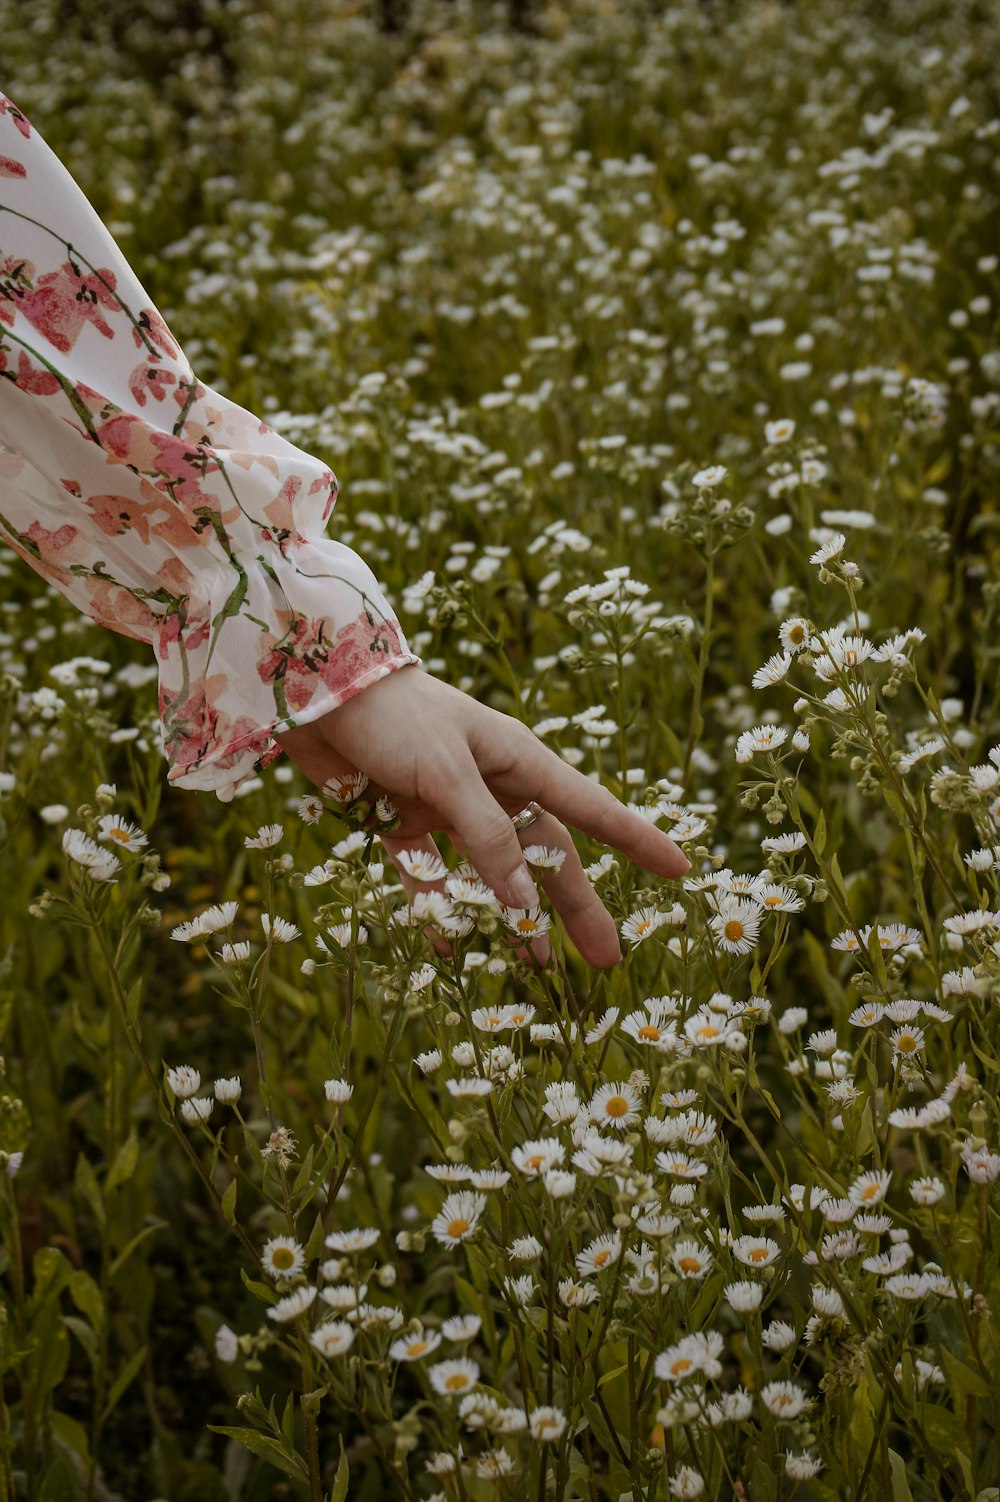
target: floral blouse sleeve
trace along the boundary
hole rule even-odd
[[[272,733],[317,719],[394,670],[416,662],[370,568],[352,550],[324,535],[339,487],[330,469],[199,380],[113,238],[71,175],[9,98],[0,93],[0,536],[81,610],[104,626],[151,643],[159,666],[158,706],[170,782],[184,788],[213,789],[222,801],[280,752]]]

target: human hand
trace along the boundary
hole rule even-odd
[[[275,739],[317,787],[333,777],[360,770],[370,778],[369,793],[387,796],[399,813],[400,825],[382,840],[391,855],[405,849],[434,850],[432,831],[445,832],[505,905],[524,909],[538,902],[534,882],[523,857],[522,842],[566,851],[561,869],[541,872],[542,884],[581,955],[596,968],[608,968],[622,958],[617,926],[587,878],[566,823],[625,854],[639,866],[666,877],[681,877],[691,866],[676,843],[600,785],[569,766],[520,722],[487,706],[416,667],[398,669],[311,724],[275,734]],[[510,819],[533,800],[545,810],[519,837]]]

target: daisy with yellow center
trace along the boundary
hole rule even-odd
[[[368,776],[361,771],[349,774],[342,774],[329,779],[323,784],[322,791],[336,802],[345,805],[353,801],[363,792],[369,781]]]
[[[621,1255],[622,1243],[618,1231],[596,1238],[584,1250],[577,1254],[575,1259],[577,1270],[581,1276],[587,1276],[594,1273],[598,1273],[613,1265]]]
[[[432,1331],[425,1331],[415,1336],[405,1337],[392,1343],[388,1352],[390,1358],[399,1361],[413,1361],[421,1358],[436,1349],[441,1343],[441,1335]]]
[[[856,1206],[869,1206],[883,1200],[891,1181],[891,1173],[887,1170],[873,1170],[859,1176],[849,1187],[848,1196]]]
[[[548,915],[542,912],[540,906],[536,905],[530,908],[501,907],[501,911],[504,922],[511,932],[523,938],[534,939],[548,932],[551,925]]]
[[[429,1375],[434,1390],[443,1396],[459,1396],[473,1389],[479,1380],[479,1367],[475,1362],[467,1358],[456,1359],[439,1362],[430,1368]]]
[[[310,1334],[310,1342],[322,1355],[328,1359],[344,1354],[354,1342],[355,1332],[351,1325],[343,1321],[332,1320],[320,1324]]]
[[[770,1238],[761,1238],[744,1235],[735,1239],[731,1249],[735,1258],[746,1266],[763,1267],[769,1266],[777,1260],[780,1254],[780,1249],[777,1243]]]
[[[304,1267],[304,1247],[293,1238],[278,1235],[265,1243],[262,1253],[262,1263],[265,1271],[276,1280],[295,1276]]]
[[[712,1266],[712,1257],[699,1243],[689,1239],[678,1242],[674,1247],[672,1253],[672,1262],[683,1280],[699,1279],[705,1276]]]
[[[719,947],[730,953],[745,954],[752,950],[759,934],[760,922],[760,906],[756,901],[740,898],[730,898],[720,901],[719,908],[710,921],[710,926],[714,933]]]
[[[465,1190],[448,1195],[431,1226],[432,1235],[441,1244],[452,1248],[474,1234],[487,1201],[485,1195]]]
[[[119,816],[109,814],[100,818],[98,828],[99,838],[130,852],[137,852],[148,843],[148,838],[141,828]]]
[[[531,1139],[515,1146],[511,1152],[511,1159],[516,1169],[529,1178],[538,1177],[547,1170],[561,1164],[565,1157],[565,1146],[555,1138]]]
[[[639,1120],[641,1097],[633,1085],[628,1082],[602,1085],[595,1093],[590,1103],[589,1110],[590,1119],[603,1126],[610,1126],[622,1131]]]
[[[660,1052],[669,1052],[675,1048],[677,1042],[675,1026],[665,1027],[661,1025],[663,1020],[662,1016],[651,1011],[647,1008],[629,1013],[621,1024],[622,1030],[641,1046]]]
[[[666,920],[666,914],[653,907],[644,907],[632,914],[621,924],[620,931],[622,937],[634,948],[654,933]]]
[[[903,1026],[895,1029],[889,1039],[895,1055],[912,1056],[922,1051],[925,1045],[925,1036],[922,1028],[911,1026]]]

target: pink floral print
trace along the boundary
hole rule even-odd
[[[339,488],[333,472],[246,410],[196,379],[179,345],[78,184],[13,102],[0,92],[0,536],[90,618],[151,645],[159,666],[158,707],[171,784],[214,791],[223,801],[280,752],[273,733],[315,720],[399,667],[417,663],[371,570],[357,554],[324,534]]]

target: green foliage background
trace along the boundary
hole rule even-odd
[[[377,567],[395,601],[429,569],[448,590],[406,629],[433,670],[530,723],[605,703],[621,734],[578,752],[623,797],[679,770],[714,819],[707,845],[738,871],[756,863],[767,823],[745,800],[732,740],[763,713],[748,679],[773,651],[783,614],[831,621],[829,595],[805,561],[822,508],[870,510],[878,526],[850,538],[866,579],[860,603],[882,633],[922,626],[921,685],[934,702],[959,697],[981,761],[999,726],[997,162],[1000,11],[992,0],[641,5],[632,0],[536,7],[515,27],[502,6],[414,4],[391,32],[369,8],[326,0],[143,5],[0,1],[0,82],[76,175],[205,380],[333,466],[343,494],[330,529]],[[142,1044],[151,1059],[196,1061],[203,1074],[255,1076],[254,1047],[238,1013],[168,930],[204,904],[238,897],[249,928],[267,895],[243,836],[286,813],[300,782],[273,773],[235,805],[169,792],[151,730],[155,688],[119,676],[142,650],[80,621],[13,557],[3,567],[1,764],[17,781],[5,802],[0,1020],[6,1065],[0,1147],[26,1156],[5,1206],[4,1430],[12,1495],[50,1499],[114,1496],[192,1502],[308,1495],[220,1434],[246,1381],[213,1354],[214,1329],[260,1316],[239,1275],[242,1252],[161,1118],[156,1096],[114,1024],[109,973],[140,983]],[[64,859],[39,807],[93,805],[97,782],[113,780],[159,851],[173,884],[107,968],[91,931],[28,916],[43,891],[65,889]],[[917,921],[942,890],[914,886],[911,833],[870,759],[854,765],[819,734],[798,795],[810,822],[822,817],[858,922]],[[277,958],[264,1043],[298,1141],[313,1140],[322,1081],[342,1059],[343,974],[300,975],[300,954]],[[420,1174],[429,1146],[396,1091],[382,1090],[359,1136],[348,1223],[379,1223],[391,1242],[405,1210],[423,1223],[435,1205]],[[626,563],[680,622],[616,661],[561,601],[572,587]],[[768,981],[776,1004],[806,1003],[818,1028],[843,1019],[856,999],[828,953],[838,916],[814,907]],[[932,1437],[945,1457],[971,1451],[943,1480],[913,1480],[913,1498],[980,1493],[996,1478],[996,1439],[981,1428],[975,1456],[962,1423],[979,1390],[951,1372],[953,1401]],[[694,521],[669,510],[701,465],[726,464],[741,517],[714,552]],[[827,469],[821,485],[771,497],[763,422],[788,417]],[[87,654],[112,666],[50,718],[22,706],[56,663]],[[400,1260],[400,1291],[450,1310],[452,1264],[429,1251],[424,1265]],[[361,1089],[379,1076],[384,1036],[374,1007],[351,1032],[351,1076]],[[364,1434],[344,1432],[355,1498],[376,1498],[388,1483]],[[956,863],[977,838],[968,806],[927,808]],[[911,376],[948,386],[942,422],[912,421]],[[508,549],[492,578],[469,582],[454,543]],[[901,733],[927,725],[926,703],[905,683],[894,706]],[[303,826],[294,836],[298,870],[324,859],[329,843]],[[558,522],[580,530],[589,552],[533,544]],[[873,1441],[875,1388],[850,1420],[859,1452]],[[281,909],[310,935],[311,906],[298,888]],[[875,252],[898,269],[887,281],[858,279]],[[633,872],[617,893],[624,917],[646,890]],[[264,1398],[287,1391],[288,1372],[257,1372]],[[324,1438],[324,1486],[334,1487],[340,1447]],[[773,535],[762,523],[788,505],[797,530]],[[604,985],[568,956],[570,972],[593,999]],[[244,1223],[259,1243],[271,1221],[249,1206]],[[761,337],[750,325],[778,315],[785,332]],[[762,1136],[775,1130],[758,1104],[748,1121]],[[781,1100],[781,1059],[761,1071]],[[385,982],[377,952],[362,988]],[[815,1482],[815,1498],[856,1495]],[[985,295],[982,315],[951,316]]]

